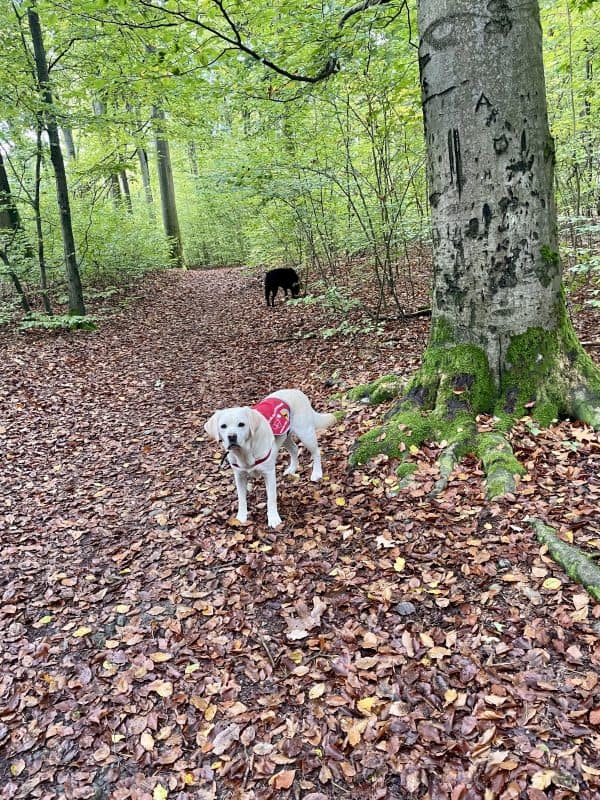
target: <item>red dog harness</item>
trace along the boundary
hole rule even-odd
[[[273,397],[268,397],[251,407],[257,411],[266,419],[270,426],[272,431],[275,436],[284,435],[289,431],[291,422],[289,405],[279,398]],[[271,448],[266,456],[257,460],[250,468],[252,468],[266,461],[271,456]],[[231,466],[237,468],[241,468],[240,465],[230,461]]]
[[[290,426],[290,409],[289,405],[279,398],[273,397],[267,397],[259,403],[251,407],[263,415],[269,424],[275,436],[286,434],[289,430]]]

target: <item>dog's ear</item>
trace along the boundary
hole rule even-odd
[[[251,436],[255,436],[261,428],[265,418],[257,411],[253,409],[247,407],[249,422],[249,427]]]
[[[218,417],[219,413],[217,410],[204,425],[204,429],[206,432],[212,439],[219,440],[218,423]]]

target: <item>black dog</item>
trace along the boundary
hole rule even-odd
[[[265,291],[265,296],[268,306],[274,306],[274,301],[279,287],[283,288],[286,298],[289,290],[293,298],[298,298],[300,291],[300,285],[299,276],[293,268],[276,268],[266,272],[264,285]]]

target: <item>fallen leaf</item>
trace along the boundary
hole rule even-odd
[[[269,780],[269,785],[273,786],[277,789],[286,789],[290,788],[295,778],[296,770],[283,770],[273,775]]]

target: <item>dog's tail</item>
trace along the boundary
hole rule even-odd
[[[334,414],[328,413],[320,413],[313,410],[315,428],[317,430],[329,428],[331,426],[336,423],[336,418]]]

